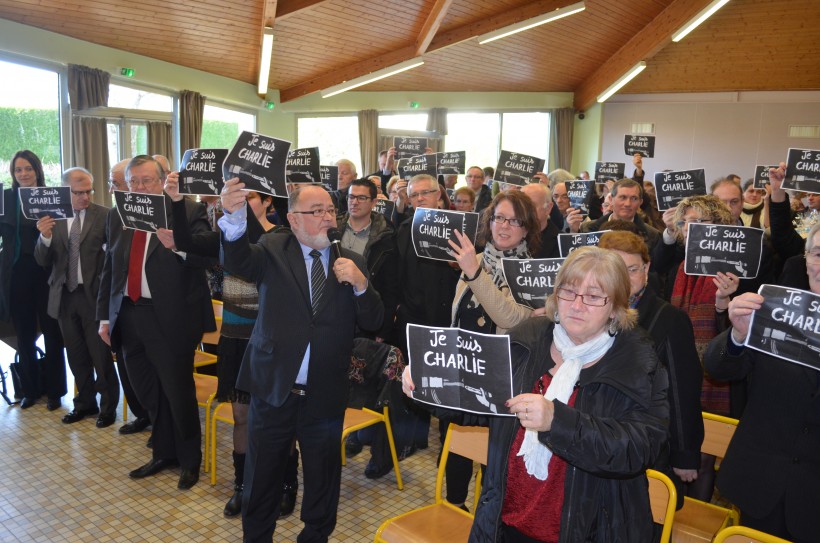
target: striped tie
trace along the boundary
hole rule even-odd
[[[316,314],[321,301],[326,281],[325,271],[321,259],[321,253],[317,250],[314,249],[309,253],[313,260],[311,272],[312,309],[313,314]]]
[[[78,268],[79,266],[80,253],[79,248],[81,231],[82,225],[79,211],[77,212],[73,221],[69,234],[68,245],[69,255],[66,286],[71,293],[77,289],[79,282]]]

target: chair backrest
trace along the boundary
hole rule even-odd
[[[215,318],[221,320],[223,316],[223,302],[219,300],[212,299],[212,306],[214,313]]]
[[[648,469],[646,473],[649,485],[648,488],[651,509],[654,522],[663,525],[663,530],[661,536],[660,543],[668,543],[670,540],[675,511],[677,500],[676,488],[669,477],[662,473],[652,469]]]
[[[737,419],[716,415],[709,413],[703,412],[704,434],[704,439],[701,448],[701,452],[715,456],[719,458],[723,458],[736,429],[738,423]]]
[[[209,332],[205,332],[202,337],[201,344],[207,344],[218,345],[221,333],[221,329],[223,318],[223,302],[221,301],[212,299],[212,308],[213,308],[216,325],[215,331]]]
[[[487,465],[487,456],[489,436],[489,429],[485,427],[474,427],[462,426],[451,423],[448,428],[437,473],[436,484],[436,503],[443,502],[442,490],[447,459],[450,453],[455,453],[470,459],[477,463]],[[475,492],[478,493],[478,487]]]
[[[732,526],[720,531],[714,539],[714,543],[789,543],[787,540],[762,532],[743,526]]]

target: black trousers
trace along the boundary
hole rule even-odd
[[[127,406],[137,418],[145,418],[150,420],[150,416],[147,410],[140,402],[138,397],[132,386],[127,370],[124,357],[121,346],[115,350],[116,358],[116,362],[117,370],[124,395],[127,402]]]
[[[73,293],[64,288],[58,320],[65,344],[69,366],[74,376],[78,394],[74,398],[74,410],[89,410],[97,407],[96,394],[100,394],[100,410],[102,415],[114,417],[119,400],[119,383],[110,349],[102,340],[98,334],[98,322],[95,316],[96,309],[88,300],[83,285],[79,285]]]
[[[124,298],[116,326],[120,329],[120,336],[128,374],[137,395],[148,411],[152,423],[153,455],[155,459],[177,459],[183,469],[198,469],[201,464],[201,431],[193,372],[194,345],[182,352],[170,346],[160,328],[152,305],[133,305],[129,299]]]
[[[275,407],[256,397],[251,397],[248,425],[249,441],[245,467],[243,502],[243,530],[245,543],[270,543],[278,517],[286,468],[288,464],[293,437],[297,438],[303,466],[303,491],[301,518],[305,525],[297,539],[299,543],[327,542],[336,525],[341,475],[341,438],[344,410],[335,417],[318,419],[307,415],[305,407],[307,397],[292,394],[281,407]]]
[[[22,395],[27,398],[36,399],[45,394],[51,399],[59,399],[67,393],[65,358],[63,352],[63,340],[57,320],[47,315],[48,289],[47,279],[49,271],[38,265],[32,255],[21,254],[18,261],[12,269],[10,287],[10,312],[17,339],[17,350],[21,367],[21,375]],[[36,351],[36,345],[38,326],[44,337],[45,357],[38,362]]]

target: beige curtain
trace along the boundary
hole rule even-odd
[[[448,132],[447,117],[447,108],[433,108],[428,112],[427,131],[435,132],[439,136],[446,136]]]
[[[84,66],[70,64],[68,71],[68,87],[70,104],[73,111],[78,111],[96,107],[103,107],[108,105],[110,73],[104,71]]]
[[[378,170],[378,155],[380,151],[378,133],[378,110],[359,110],[358,119],[359,135],[362,171],[358,175],[363,176]]]
[[[155,154],[163,155],[171,161],[173,152],[172,147],[172,130],[171,123],[160,121],[149,121],[147,125],[147,144],[148,154],[154,155]],[[173,165],[171,169],[175,169]]]
[[[179,106],[180,144],[180,155],[186,150],[199,147],[201,139],[202,131],[205,97],[194,91],[183,90],[180,94]]]
[[[107,121],[103,118],[84,117],[74,116],[73,121],[73,139],[74,165],[83,167],[90,171],[94,179],[93,186],[94,192],[92,200],[98,204],[110,207],[111,203],[107,187],[108,174],[110,169],[108,153],[107,128]]]
[[[556,164],[550,164],[549,171],[559,168],[569,171],[571,167],[573,132],[575,111],[571,108],[562,108],[550,110],[550,130],[552,143],[553,153]]]

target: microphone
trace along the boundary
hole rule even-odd
[[[336,260],[342,258],[340,243],[341,241],[342,235],[338,229],[338,228],[332,227],[327,230],[327,236]],[[346,286],[351,286],[346,280],[341,283]]]

